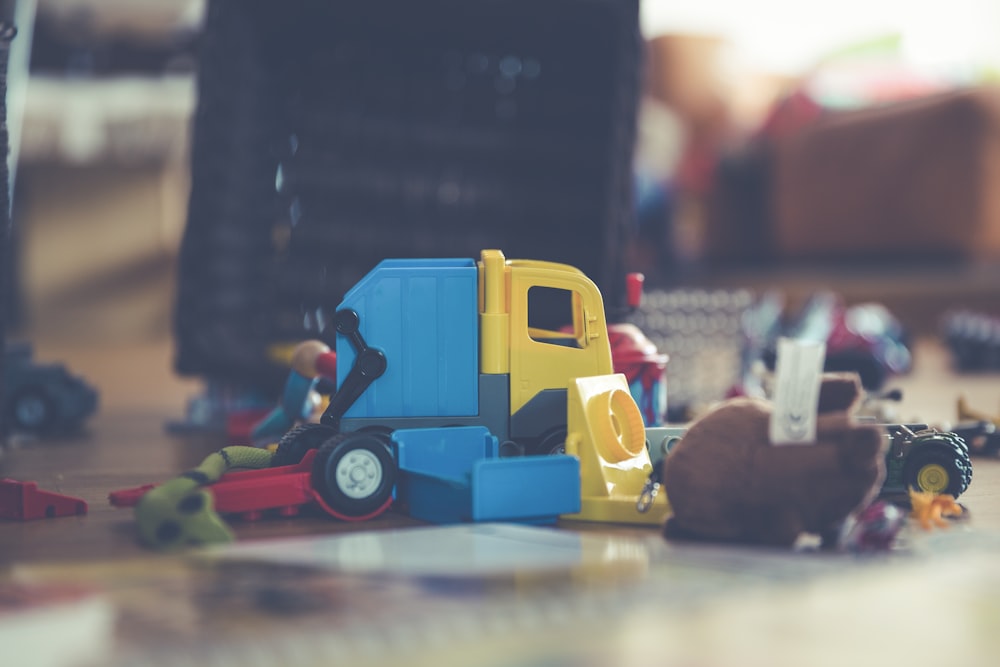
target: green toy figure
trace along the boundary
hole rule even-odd
[[[153,549],[169,550],[192,546],[229,542],[234,539],[233,534],[214,509],[213,495],[203,487],[218,481],[225,473],[237,468],[260,469],[270,467],[273,454],[269,450],[243,446],[230,446],[222,449],[210,455],[197,467],[152,489],[143,496],[136,506],[135,514],[142,542]]]

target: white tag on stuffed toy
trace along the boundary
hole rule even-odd
[[[769,436],[772,443],[777,445],[811,443],[815,441],[819,393],[825,357],[825,344],[821,342],[810,342],[781,338],[778,342],[774,384],[773,411],[769,426]]]

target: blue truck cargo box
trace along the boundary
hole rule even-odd
[[[426,428],[396,430],[392,437],[396,447],[400,476],[396,499],[413,517],[436,523],[507,521],[523,523],[554,523],[560,514],[580,512],[580,461],[574,456],[562,455],[497,458],[498,440],[483,427]]]
[[[382,261],[347,293],[337,309],[352,308],[360,315],[360,332],[369,346],[381,348],[387,359],[387,369],[345,413],[347,418],[470,416],[478,414],[479,343],[478,326],[478,269],[474,259],[391,259]],[[338,335],[336,344],[338,387],[342,384],[357,355],[345,337]]]

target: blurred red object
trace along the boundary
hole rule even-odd
[[[88,504],[81,499],[61,494],[38,489],[38,483],[3,479],[0,482],[0,517],[22,521],[87,514]]]

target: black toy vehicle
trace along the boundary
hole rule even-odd
[[[940,431],[930,428],[925,424],[892,424],[884,426],[891,443],[886,459],[887,474],[881,495],[905,494],[910,490],[940,494],[949,494],[956,498],[966,490],[971,482],[973,470],[968,445],[961,436],[953,432]]]
[[[970,454],[976,456],[995,457],[1000,455],[1000,432],[993,421],[981,420],[966,420],[953,425],[950,430],[963,438],[968,445]]]
[[[954,367],[958,372],[980,372],[1000,369],[1000,317],[993,314],[972,310],[955,310],[945,314],[942,319],[942,337],[951,353]]]
[[[26,343],[8,343],[5,350],[3,402],[9,428],[12,433],[44,433],[58,431],[70,431],[80,427],[84,421],[96,411],[98,404],[98,392],[80,377],[72,374],[60,363],[41,364],[34,361],[32,347]]]
[[[893,315],[882,305],[875,303],[865,303],[847,307],[833,292],[818,292],[812,296],[792,323],[783,326],[780,322],[772,322],[769,329],[762,334],[771,338],[764,346],[762,358],[768,368],[774,370],[777,338],[783,335],[797,340],[822,342],[826,343],[824,370],[831,372],[853,371],[858,373],[864,388],[868,391],[880,391],[889,378],[909,372],[912,362],[907,333]]]

